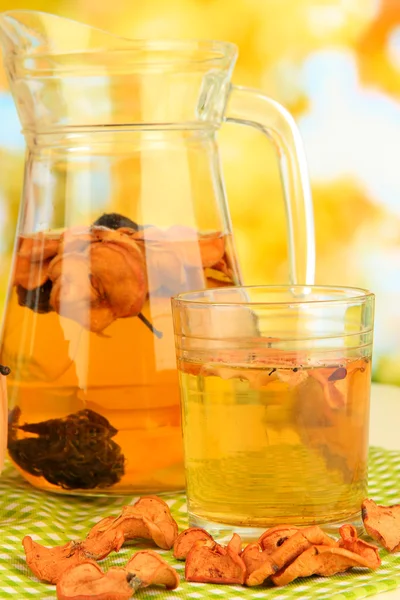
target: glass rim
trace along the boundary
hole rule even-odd
[[[304,305],[330,305],[347,304],[353,302],[364,302],[375,297],[374,293],[367,289],[358,287],[348,286],[297,284],[275,285],[262,285],[244,285],[209,288],[204,290],[196,290],[180,293],[172,297],[171,301],[173,305],[183,304],[196,306],[219,307],[250,306],[281,307],[293,304],[297,306]],[[348,294],[344,296],[332,297],[324,299],[304,299],[298,300],[288,298],[280,301],[256,300],[245,300],[238,302],[232,302],[224,300],[220,301],[214,298],[210,298],[211,302],[207,302],[206,299],[217,292],[232,291],[238,290],[248,291],[253,290],[258,290],[266,292],[276,292],[281,291],[286,293],[292,290],[308,290],[321,293],[325,292],[333,294]]]
[[[224,68],[229,67],[238,56],[238,47],[234,42],[216,39],[188,38],[131,38],[112,33],[100,27],[95,27],[76,19],[66,17],[39,10],[18,8],[0,11],[0,18],[18,19],[19,16],[37,16],[43,19],[49,19],[81,27],[106,36],[111,43],[114,39],[114,47],[83,48],[78,46],[69,51],[51,51],[38,54],[47,56],[86,54],[100,54],[108,52],[124,51],[133,53],[145,50],[156,55],[160,52],[191,52],[199,54],[186,59],[188,63],[208,63],[214,66],[220,65]],[[30,52],[25,50],[17,54],[33,56],[37,54],[34,50]],[[149,60],[146,64],[157,64],[157,60]],[[171,59],[170,63],[176,63],[176,59]],[[163,64],[169,64],[164,59]],[[138,64],[142,63],[138,58]]]

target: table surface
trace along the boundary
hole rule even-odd
[[[390,450],[400,450],[400,437],[399,433],[400,415],[400,387],[396,387],[387,385],[372,384],[371,403],[370,428],[370,444],[376,446],[381,446]],[[375,598],[382,598],[382,600],[400,600],[400,588],[392,591],[376,595]]]

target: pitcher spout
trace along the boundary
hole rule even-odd
[[[45,12],[29,10],[11,10],[0,14],[0,42],[6,54],[11,52],[18,55],[25,55],[59,53],[69,53],[85,48],[90,44],[104,45],[108,38],[116,39],[112,35],[85,24]]]
[[[235,45],[226,42],[198,41],[129,40],[72,20],[43,12],[24,10],[14,10],[0,14],[0,43],[3,48],[3,57],[12,92],[24,130],[39,133],[74,127],[113,127],[123,125],[140,126],[144,123],[159,128],[161,124],[182,128],[214,126],[218,127],[222,119],[226,95],[237,52]]]

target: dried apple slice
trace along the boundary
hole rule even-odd
[[[400,504],[387,506],[383,505],[377,505],[372,499],[366,499],[362,504],[362,517],[365,529],[370,536],[381,544],[388,552],[392,553],[400,551]]]
[[[98,526],[94,526],[91,530],[84,541],[82,543],[82,547],[87,557],[96,560],[100,560],[104,558],[113,551],[118,552],[122,546],[125,540],[124,531],[120,528],[103,530]]]
[[[157,496],[142,496],[133,506],[134,509],[145,516],[157,526],[163,534],[165,540],[164,545],[159,547],[166,549],[171,549],[178,535],[178,526],[176,522],[173,518],[171,512],[167,503]]]
[[[329,576],[339,573],[344,572],[353,567],[359,567],[374,568],[366,558],[342,548],[319,545],[313,545],[298,556],[295,560],[271,577],[271,581],[277,586],[285,586],[299,577],[307,577],[312,575]]]
[[[129,576],[125,569],[121,568],[111,568],[106,574],[94,561],[86,561],[80,565],[68,568],[57,583],[56,591],[58,600],[128,600],[140,586],[141,582]]]
[[[270,528],[262,534],[258,540],[258,544],[260,545],[261,549],[266,551],[272,554],[279,547],[290,537],[299,531],[301,529],[298,527],[287,525],[281,525]]]
[[[240,556],[244,563],[246,568],[246,577],[248,578],[253,572],[257,570],[265,563],[270,561],[270,555],[269,551],[263,551],[259,543],[251,543],[246,546],[241,553]]]
[[[134,505],[130,505],[123,507],[120,515],[116,518],[108,517],[96,524],[89,535],[93,536],[117,530],[122,531],[125,540],[140,538],[153,540],[155,544],[164,549],[171,549],[178,534],[178,527],[171,514],[168,505],[162,500],[155,496],[141,497]]]
[[[194,544],[198,541],[213,541],[212,536],[208,532],[201,528],[196,527],[192,527],[185,530],[179,534],[174,543],[174,549],[173,553],[175,558],[179,560],[185,560],[188,553]]]
[[[170,590],[175,589],[179,584],[180,579],[177,571],[170,566],[162,557],[152,550],[143,550],[135,553],[126,565],[126,569],[134,578],[139,579],[141,583],[140,587],[147,587],[151,585],[163,585]]]
[[[63,245],[63,252],[59,254],[50,262],[48,273],[53,285],[50,297],[50,305],[59,313],[80,323],[85,327],[97,333],[101,332],[117,318],[129,317],[138,315],[142,309],[148,292],[145,262],[141,249],[132,237],[116,231],[92,227],[89,244],[87,232],[66,236]]]
[[[367,559],[372,566],[370,568],[379,568],[381,561],[379,554],[379,549],[375,546],[363,540],[358,538],[357,530],[352,524],[346,524],[340,527],[339,531],[341,538],[338,543],[338,546],[355,553]]]
[[[225,584],[243,584],[245,579],[246,571],[246,567],[240,556],[233,550],[229,546],[225,548],[215,542],[205,542],[201,540],[196,542],[192,547],[187,556],[185,568],[185,578],[187,581],[208,583]]]
[[[344,407],[346,403],[346,397],[335,385],[336,381],[339,381],[345,377],[339,376],[335,380],[335,373],[342,370],[340,367],[335,369],[312,369],[308,371],[308,374],[319,382],[323,389],[325,399],[329,407],[333,409],[339,409]],[[348,374],[345,368],[344,371]]]
[[[336,542],[326,534],[317,526],[310,526],[299,530],[299,531],[285,540],[282,544],[274,553],[270,555],[269,559],[262,563],[260,567],[247,576],[246,583],[249,586],[254,586],[262,584],[266,579],[283,568],[310,547],[317,544],[324,544],[330,547],[336,546]]]
[[[242,542],[241,538],[238,534],[234,533],[232,537],[227,546],[227,549],[237,554],[241,554],[242,546]]]
[[[32,540],[31,536],[25,536],[22,543],[25,551],[27,564],[36,577],[42,581],[54,584],[59,580],[63,572],[71,566],[75,566],[86,561],[87,557],[79,542],[69,542],[65,545],[52,548],[45,547],[38,543]]]

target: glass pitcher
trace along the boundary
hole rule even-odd
[[[238,50],[232,43],[199,41],[136,41],[116,37],[91,27],[45,13],[19,10],[0,14],[0,33],[5,65],[27,144],[25,176],[11,280],[4,320],[0,361],[10,366],[8,453],[27,481],[44,490],[78,494],[160,493],[184,488],[179,398],[170,303],[171,296],[182,291],[243,283],[238,265],[216,139],[219,127],[227,121],[253,126],[271,137],[277,149],[286,205],[291,283],[312,283],[314,275],[314,243],[312,206],[303,148],[293,120],[283,108],[263,94],[229,83]]]

